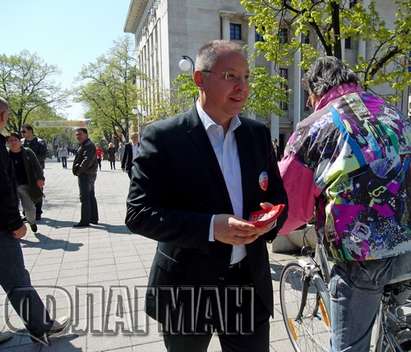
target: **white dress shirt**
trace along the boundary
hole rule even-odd
[[[242,187],[241,170],[236,140],[234,132],[241,124],[239,117],[235,116],[231,121],[230,125],[225,135],[223,127],[215,123],[210,117],[202,108],[197,100],[196,106],[200,119],[203,124],[216,156],[223,175],[235,216],[243,218],[243,196]],[[234,264],[239,262],[247,255],[245,245],[233,245],[230,263]],[[210,221],[209,240],[214,242],[214,215]]]

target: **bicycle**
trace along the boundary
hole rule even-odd
[[[286,330],[295,352],[322,351],[329,352],[330,330],[330,295],[328,286],[330,279],[331,268],[327,258],[322,236],[317,233],[316,239],[317,243],[314,250],[306,245],[307,230],[304,230],[304,245],[301,252],[303,257],[296,261],[288,263],[283,269],[280,279],[280,299],[281,309]],[[411,309],[411,302],[398,304],[402,293],[409,294],[411,287],[411,273],[390,283],[385,287],[382,301],[377,316],[372,338],[373,352],[387,352],[391,351],[400,352],[411,351],[411,314],[407,316],[406,311]]]

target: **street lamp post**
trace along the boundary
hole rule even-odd
[[[190,68],[193,75],[195,70],[195,65],[194,61],[190,56],[186,55],[182,55],[182,57],[179,62],[178,64],[180,69],[183,71],[187,72],[188,70],[189,72]],[[197,97],[193,97],[194,103],[195,105],[197,98]]]
[[[178,64],[180,69],[183,71],[187,71],[191,70],[193,74],[194,73],[195,65],[194,61],[190,56],[186,55],[182,55],[182,56]]]

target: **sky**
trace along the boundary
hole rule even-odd
[[[48,64],[56,65],[62,73],[52,78],[64,88],[71,88],[83,65],[90,63],[113,47],[113,41],[119,39],[124,35],[123,30],[129,6],[130,0],[0,0],[0,53],[5,55],[17,54],[25,49],[37,54]],[[64,116],[70,119],[82,119],[86,107],[74,102],[68,109],[60,111]]]

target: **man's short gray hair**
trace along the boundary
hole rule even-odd
[[[8,109],[9,108],[9,104],[7,100],[2,97],[0,97],[0,111],[3,111]]]
[[[317,59],[311,66],[305,75],[304,80],[311,93],[315,94],[317,96],[322,96],[328,92],[332,88],[340,85],[344,83],[354,83],[358,84],[359,82],[358,76],[345,64],[337,58],[332,56],[325,56]]]
[[[225,40],[214,40],[207,43],[200,48],[196,57],[195,66],[195,71],[207,71],[211,70],[221,54],[227,52],[236,52],[242,54],[246,58],[246,54],[242,46],[236,42]]]

